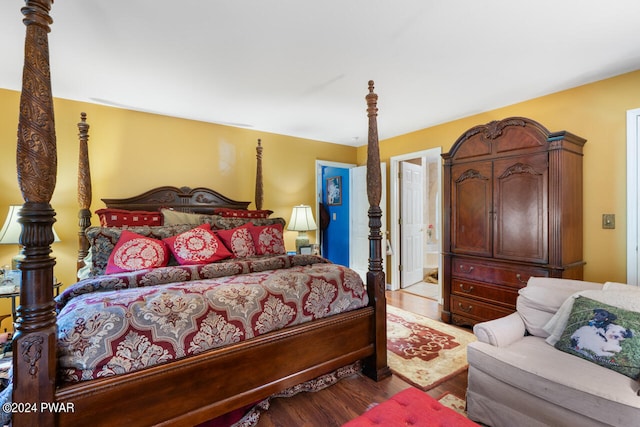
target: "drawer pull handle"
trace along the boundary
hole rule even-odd
[[[474,290],[474,286],[472,285],[470,285],[468,289],[465,289],[463,283],[460,283],[459,286],[462,292],[466,293],[470,293]]]
[[[459,302],[458,305],[461,310],[467,313],[471,312],[473,308],[473,306],[472,305],[468,305],[468,307],[463,307],[462,303]]]
[[[474,266],[466,266],[461,264],[459,267],[459,270],[464,273],[468,274],[472,272],[474,270]]]
[[[516,275],[517,280],[521,283],[523,284],[527,284],[527,280],[523,280],[521,275],[522,274],[518,273]]]

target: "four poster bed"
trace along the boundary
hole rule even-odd
[[[381,186],[377,131],[377,98],[371,81],[366,99],[369,122],[367,189],[369,200],[369,268],[365,286],[355,272],[314,256],[282,254],[282,249],[271,251],[275,245],[254,248],[257,254],[246,254],[234,246],[229,256],[192,265],[176,243],[183,233],[205,233],[208,238],[247,226],[255,240],[254,231],[278,230],[276,218],[241,219],[218,216],[216,209],[224,208],[251,215],[247,203],[234,201],[211,189],[162,187],[128,199],[103,199],[109,209],[153,211],[172,207],[162,214],[184,214],[198,221],[186,226],[180,219],[174,225],[130,227],[91,227],[91,188],[87,145],[89,128],[84,115],[80,121],[79,215],[79,268],[90,273],[54,300],[52,284],[55,260],[50,256],[55,212],[50,203],[56,180],[56,143],[47,44],[52,0],[27,0],[23,11],[26,28],[25,59],[19,121],[17,157],[18,179],[24,200],[21,216],[24,259],[21,263],[22,283],[13,344],[13,426],[160,425],[196,425],[360,360],[365,374],[377,381],[390,375],[386,358],[386,307],[381,245]],[[122,267],[124,235],[130,232],[152,240],[165,241],[175,257],[186,262],[139,270],[108,268]],[[184,302],[197,316],[186,320],[177,311],[166,329],[153,323],[153,315]],[[250,310],[220,305],[231,295],[261,295]],[[262,210],[261,147],[257,149],[256,210]],[[148,358],[140,358],[139,347],[127,346],[137,339],[156,340],[144,347],[154,349]],[[110,323],[93,336],[83,333],[101,323]],[[289,316],[279,324],[274,313],[289,312]],[[286,293],[293,289],[304,297],[300,300]],[[24,411],[25,404],[36,404],[38,410]],[[143,301],[156,310],[138,310]],[[266,288],[249,288],[249,284],[267,284]],[[249,318],[242,319],[240,311],[251,312]],[[117,257],[106,256],[107,246]],[[198,328],[180,327],[187,323]],[[40,406],[44,402],[58,406]]]

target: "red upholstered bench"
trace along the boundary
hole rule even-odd
[[[459,427],[469,426],[478,427],[478,425],[452,409],[444,406],[427,394],[413,387],[399,392],[388,400],[375,406],[360,416],[343,425],[343,427],[361,427],[376,426],[393,427],[397,426],[432,427]]]

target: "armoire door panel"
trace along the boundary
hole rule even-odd
[[[457,165],[452,168],[452,212],[451,219],[452,223],[451,246],[453,252],[481,256],[492,256],[492,162],[479,162],[470,167],[466,165]]]
[[[494,164],[494,198],[495,204],[494,257],[498,258],[541,263],[547,262],[548,256],[548,157],[546,153],[536,155],[496,160]]]
[[[503,316],[515,311],[518,291],[526,285],[531,277],[549,277],[581,280],[583,276],[582,245],[583,214],[582,191],[582,151],[586,140],[565,131],[551,133],[539,123],[525,117],[510,117],[473,127],[462,133],[449,152],[442,155],[444,162],[444,203],[445,217],[443,231],[443,293],[442,320],[461,325],[469,325]]]

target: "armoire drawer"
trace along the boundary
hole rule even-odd
[[[477,299],[491,303],[495,303],[505,305],[509,307],[515,308],[516,300],[518,295],[518,291],[512,287],[508,287],[465,280],[466,279],[453,278],[451,288],[452,294],[470,298]]]
[[[479,321],[485,321],[503,317],[513,313],[516,309],[510,309],[493,305],[476,300],[458,296],[453,294],[451,297],[451,312],[455,315],[465,317]]]
[[[462,258],[454,257],[452,261],[452,272],[453,278],[465,278],[473,280],[498,284],[519,288],[526,286],[528,279],[533,276],[540,277],[548,277],[549,273],[547,269],[524,266],[520,266],[490,262],[483,262]]]

